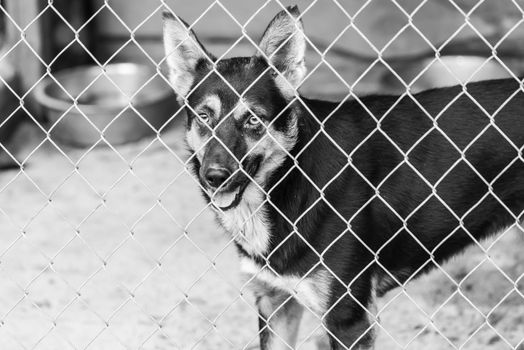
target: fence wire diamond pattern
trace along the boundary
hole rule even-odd
[[[129,26],[109,0],[104,1],[80,27],[72,26],[65,15],[49,0],[30,23],[18,23],[3,4],[0,8],[7,24],[20,34],[3,48],[0,62],[12,59],[14,51],[25,46],[44,68],[41,77],[21,93],[0,74],[0,80],[19,101],[17,108],[5,118],[1,128],[23,111],[31,121],[30,137],[40,140],[19,152],[2,143],[0,147],[20,168],[0,174],[0,343],[2,349],[258,349],[257,311],[249,287],[260,272],[274,271],[268,262],[248,280],[241,279],[233,242],[247,238],[222,235],[212,217],[211,205],[201,200],[198,191],[200,184],[189,171],[192,156],[185,153],[179,128],[168,128],[183,117],[184,105],[158,130],[130,103],[125,107],[135,111],[156,135],[131,145],[113,145],[106,135],[113,122],[100,129],[80,107],[82,95],[101,77],[107,78],[130,102],[142,89],[130,94],[107,74],[106,68],[128,45],[134,45],[157,71],[143,86],[160,77],[168,84],[164,58],[157,60],[144,46],[137,33],[165,9],[179,15],[178,5],[159,1],[135,26]],[[466,11],[459,1],[445,1],[464,22],[444,41],[437,45],[413,20],[429,1],[422,1],[408,10],[403,1],[389,1],[406,21],[382,46],[371,41],[359,23],[376,0],[361,1],[351,11],[341,0],[313,1],[300,5],[303,17],[329,2],[345,20],[343,27],[324,48],[308,35],[315,30],[305,23],[308,55],[318,57],[316,64],[309,64],[305,84],[322,69],[346,91],[339,105],[325,118],[318,120],[295,89],[295,96],[289,104],[300,102],[320,126],[316,135],[295,157],[302,155],[319,134],[326,138],[349,160],[340,173],[350,166],[376,193],[369,201],[380,200],[403,224],[390,240],[405,229],[416,242],[418,238],[409,229],[408,221],[429,199],[436,199],[450,212],[475,242],[468,260],[452,265],[441,265],[432,258],[425,263],[436,267],[430,275],[391,291],[379,303],[378,310],[367,310],[379,335],[377,348],[400,349],[426,348],[431,349],[522,349],[524,339],[522,274],[514,229],[522,230],[522,214],[514,215],[515,225],[488,242],[477,242],[463,223],[469,212],[458,214],[440,197],[436,186],[462,162],[488,186],[488,195],[498,198],[492,186],[514,162],[524,162],[522,149],[503,133],[492,114],[476,101],[456,72],[443,64],[447,72],[464,88],[437,116],[431,115],[412,93],[415,83],[434,64],[441,62],[441,51],[467,28],[492,52],[470,76],[475,76],[490,62],[497,62],[521,87],[512,96],[524,91],[520,79],[496,51],[524,21],[524,13],[518,1],[510,1],[521,15],[496,42],[489,41],[471,18],[484,2],[480,0]],[[348,155],[325,130],[324,125],[342,104],[351,99],[358,102],[378,126]],[[491,181],[486,181],[468,160],[466,153],[489,128],[496,130],[519,155]],[[461,96],[468,96],[490,121],[466,146],[459,147],[439,125],[439,117]],[[402,98],[409,98],[433,124],[408,150],[402,149],[380,126]],[[386,139],[405,158],[379,184],[372,183],[350,160],[376,134]],[[400,214],[380,193],[381,186],[401,167],[408,166],[432,192],[407,216]],[[460,156],[438,180],[430,182],[409,160],[410,153],[432,132],[444,137]],[[248,34],[250,24],[269,7],[285,10],[288,4],[275,0],[264,1],[245,19],[240,19],[233,3],[212,0],[190,24],[191,28],[206,21],[212,10],[220,9],[240,33],[217,58],[226,58],[242,43],[257,47],[258,38]],[[384,114],[376,117],[360,97],[359,86],[376,66],[381,66],[401,83],[403,92]],[[100,69],[98,75],[78,94],[71,94],[54,75],[53,65],[77,44]],[[100,60],[81,39],[81,32],[103,12],[108,12],[125,28],[127,39],[106,60]],[[407,82],[387,57],[387,52],[406,31],[413,31],[434,53],[428,64]],[[338,41],[351,30],[373,51],[373,58],[350,83],[328,57]],[[49,61],[44,59],[25,34],[51,12],[67,25],[74,38]],[[47,125],[26,103],[43,79],[52,79],[72,103],[66,112],[53,125]],[[53,131],[71,109],[79,112],[101,137],[86,149],[71,149],[54,139]],[[296,348],[307,349],[325,346],[325,316],[308,307]],[[324,201],[335,213],[337,209],[321,196],[296,220],[287,220],[294,229],[287,238],[298,237],[308,244],[297,228],[297,223],[319,201]],[[296,160],[294,165],[321,195],[337,177],[318,187]],[[338,279],[325,263],[322,250],[313,269],[321,265]],[[360,209],[348,221],[347,231],[341,232],[359,237],[350,226]],[[471,288],[486,288],[488,296]],[[270,195],[262,204],[273,205]],[[498,203],[511,212],[500,198]],[[279,139],[267,134],[278,145]],[[296,279],[297,291],[302,280]]]

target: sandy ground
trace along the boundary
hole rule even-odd
[[[50,142],[40,143],[36,128],[25,125],[16,136],[19,160],[29,157],[25,171],[12,170],[0,173],[0,324],[0,349],[258,349],[256,313],[251,296],[240,276],[234,247],[217,226],[200,196],[194,179],[183,170],[185,155],[180,128],[175,128],[157,138],[115,148],[97,148],[90,151],[66,148],[58,149]],[[381,321],[377,349],[518,349],[524,338],[524,287],[520,281],[524,268],[523,235],[511,230],[498,240],[482,243],[488,254],[474,246],[465,254],[406,287],[393,291],[379,301]],[[406,16],[372,3],[358,21],[362,30],[380,50],[406,22]],[[455,10],[435,16],[429,11],[414,18],[433,43],[451,35],[463,19]],[[303,89],[306,93],[332,99],[345,95],[347,88],[326,65],[321,65]],[[315,40],[328,43],[343,29],[322,29],[333,10],[320,7],[311,11],[305,19]],[[298,349],[311,350],[322,341],[318,321],[312,314],[306,314]],[[366,69],[329,54],[325,58],[346,82],[353,84]],[[336,44],[363,54],[377,54],[351,31]],[[406,30],[405,36],[394,42],[386,53],[411,53],[418,34]],[[379,91],[376,72],[370,70],[356,87],[357,92]],[[254,5],[243,2],[245,9],[231,6],[233,14],[244,19]],[[185,13],[189,21],[200,13],[197,6]],[[350,8],[357,8],[363,1],[347,1]],[[267,22],[274,9],[268,8],[262,22]],[[482,20],[474,17],[473,23],[482,28]],[[312,67],[319,61],[317,57],[307,62]],[[429,1],[427,7],[438,6]],[[405,1],[414,5],[419,1]]]

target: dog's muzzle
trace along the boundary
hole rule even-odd
[[[214,189],[218,188],[228,180],[231,176],[231,172],[228,170],[218,165],[211,165],[206,169],[204,176],[205,181],[209,188]]]
[[[214,208],[222,211],[226,211],[238,206],[247,187],[253,180],[261,164],[261,159],[256,157],[243,166],[243,171],[237,169],[233,174],[226,169],[218,166],[209,167],[204,172],[202,181],[205,182],[206,192]]]

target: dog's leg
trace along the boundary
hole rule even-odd
[[[290,350],[294,349],[297,339],[299,326],[303,311],[303,307],[293,298],[287,293],[271,289],[267,289],[261,294],[257,295],[257,305],[259,314],[260,350]]]
[[[353,320],[350,319],[341,321],[336,324],[330,324],[330,342],[331,350],[373,350],[375,337],[373,328],[367,320]]]
[[[375,341],[375,330],[374,324],[379,321],[375,319],[376,311],[375,299],[372,297],[365,307],[369,312],[358,313],[358,317],[347,311],[356,306],[354,304],[348,307],[347,301],[342,303],[336,307],[336,317],[327,317],[327,327],[329,332],[331,350],[373,350]]]

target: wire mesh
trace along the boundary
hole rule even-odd
[[[235,256],[235,242],[250,240],[240,232],[232,236],[218,234],[211,205],[196,199],[201,184],[190,171],[192,154],[186,154],[181,143],[181,127],[168,128],[183,117],[184,108],[192,110],[186,100],[160,128],[155,128],[131,101],[154,78],[168,83],[164,57],[156,58],[139,33],[142,28],[155,20],[161,32],[160,13],[165,10],[177,14],[190,4],[173,4],[162,1],[147,1],[147,9],[131,26],[123,17],[122,6],[107,0],[98,2],[90,16],[74,27],[52,0],[48,0],[28,23],[20,23],[3,3],[0,7],[7,25],[14,27],[18,35],[3,47],[0,62],[11,60],[16,50],[24,46],[43,69],[37,80],[20,90],[0,74],[0,81],[20,102],[0,125],[0,129],[22,112],[30,121],[32,131],[18,136],[32,138],[21,153],[0,142],[3,152],[16,164],[17,170],[0,174],[0,276],[0,342],[5,349],[131,349],[136,348],[159,349],[258,349],[258,311],[249,287],[265,273],[278,274],[268,262],[272,252],[265,257],[265,264],[247,279],[241,279]],[[401,0],[387,2],[405,22],[379,45],[361,27],[376,1],[356,1],[350,6],[338,0],[321,1],[313,0],[301,5],[301,16],[316,15],[319,6],[331,5],[341,18],[341,28],[326,46],[319,44],[305,22],[308,54],[318,58],[303,81],[313,80],[320,69],[339,85],[340,104],[323,121],[315,116],[296,89],[291,103],[301,103],[320,126],[317,134],[323,134],[348,160],[376,133],[387,139],[405,159],[390,172],[406,165],[433,191],[410,215],[402,216],[379,191],[390,175],[374,185],[357,168],[353,169],[376,193],[369,201],[380,200],[403,224],[392,240],[404,229],[417,241],[407,222],[431,197],[445,206],[475,242],[468,260],[444,266],[432,258],[424,265],[435,265],[435,270],[421,281],[409,281],[385,296],[376,310],[367,310],[372,326],[380,332],[376,347],[392,349],[424,348],[433,349],[498,348],[521,349],[524,339],[521,315],[504,315],[512,310],[523,311],[519,249],[509,229],[489,242],[477,242],[462,222],[467,214],[455,214],[436,189],[440,181],[432,184],[409,160],[410,152],[431,132],[437,132],[452,145],[462,161],[483,180],[491,196],[497,198],[491,187],[511,164],[492,181],[486,181],[465,156],[467,151],[490,127],[497,129],[519,154],[513,162],[523,162],[522,149],[505,136],[490,113],[464,87],[457,97],[468,96],[491,122],[465,147],[458,147],[437,122],[453,100],[435,117],[414,96],[413,87],[432,65],[442,61],[441,52],[467,29],[491,52],[466,80],[443,62],[446,72],[463,87],[490,62],[496,62],[510,78],[522,83],[515,71],[496,52],[523,22],[524,11],[518,1],[507,1],[519,15],[496,41],[488,40],[472,17],[485,1],[480,0],[470,6],[458,1],[444,1],[463,22],[438,44],[418,27],[417,16],[430,1],[421,1],[408,8]],[[266,8],[288,11],[286,4],[278,0],[261,2],[245,16],[238,15],[241,4],[218,0],[207,2],[189,24],[190,29],[210,20],[210,13],[218,8],[238,34],[218,56],[218,61],[231,55],[241,44],[256,48],[259,38],[248,33],[251,23],[267,13]],[[356,101],[375,120],[377,128],[348,155],[323,128],[328,119],[349,99]],[[434,124],[409,150],[402,150],[380,125],[402,98],[409,98]],[[102,77],[110,81],[129,102],[110,123],[100,128],[82,108],[82,95]],[[376,117],[360,97],[360,86],[378,65],[400,82],[402,93],[386,113]],[[74,45],[80,48],[101,70],[79,93],[72,94],[55,75],[54,67]],[[427,64],[409,80],[404,80],[386,53],[409,30],[433,52]],[[157,71],[133,94],[107,74],[106,68],[131,46],[137,49],[143,59]],[[48,60],[25,35],[51,13],[69,29],[72,39]],[[105,12],[118,22],[124,36],[106,58],[101,60],[83,40],[83,31]],[[351,82],[340,72],[340,63],[329,58],[341,38],[351,31],[373,54]],[[43,80],[52,80],[71,103],[58,119],[49,125],[26,103]],[[70,111],[77,111],[100,137],[88,147],[74,150],[56,140],[54,132]],[[309,306],[296,347],[268,326],[285,348],[309,349],[327,346],[325,318],[335,302],[323,315]],[[130,145],[113,145],[107,134],[126,109],[133,110],[152,131],[154,136]],[[316,252],[296,226],[322,196],[295,220],[286,219],[294,230],[280,243],[297,236],[318,255],[318,262],[307,274],[288,281],[289,294],[285,301],[302,298],[301,283],[320,265],[334,278],[344,283],[324,262],[324,253],[345,234],[352,234],[351,223],[361,210],[348,220],[348,228],[322,252]],[[336,178],[319,187],[295,161],[294,166],[321,194]],[[306,152],[310,142],[294,156],[271,133],[266,135],[294,159]],[[265,204],[274,206],[269,195],[251,215],[256,215]],[[241,100],[243,96],[223,77],[223,81]],[[512,227],[522,230],[520,213]],[[472,288],[486,288],[488,297],[481,292],[472,293]],[[239,168],[254,184],[258,183],[246,172]],[[440,178],[453,171],[457,161]],[[268,318],[283,309],[283,303]],[[326,201],[331,210],[338,211]]]

